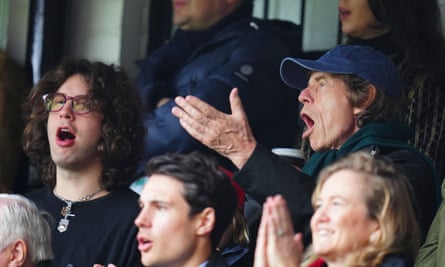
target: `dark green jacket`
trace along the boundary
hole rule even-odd
[[[432,223],[425,242],[421,248],[419,252],[415,263],[415,267],[441,267],[445,265],[445,224],[441,224],[445,222],[445,183],[442,183],[442,202],[436,215]]]

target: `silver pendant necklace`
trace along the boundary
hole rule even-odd
[[[60,213],[63,217],[60,220],[58,224],[57,229],[60,233],[67,231],[69,223],[69,217],[72,217],[76,215],[71,212],[72,206],[73,204],[79,202],[87,201],[89,200],[96,195],[104,190],[102,187],[96,191],[90,194],[88,194],[82,197],[77,201],[73,201],[65,199],[59,196],[53,191],[54,195],[58,198],[64,202],[65,202],[66,206],[63,206]]]

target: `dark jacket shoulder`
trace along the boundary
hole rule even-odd
[[[212,254],[207,263],[205,266],[206,267],[229,267],[229,266],[225,260],[219,253],[216,252]]]

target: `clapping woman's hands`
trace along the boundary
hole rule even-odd
[[[263,206],[263,211],[256,245],[254,265],[256,267],[299,267],[301,262],[303,253],[302,233],[294,234],[293,227],[288,207],[285,200],[282,196],[278,195],[276,196],[268,197]]]

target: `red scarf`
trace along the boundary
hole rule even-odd
[[[325,262],[322,258],[320,258],[316,260],[307,267],[327,267],[327,266]]]

